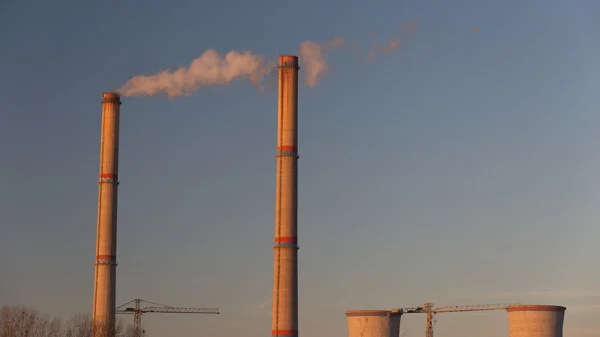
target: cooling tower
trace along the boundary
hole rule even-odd
[[[377,310],[354,310],[352,311],[346,311],[346,313],[348,324],[348,337],[398,337],[400,330],[401,313],[392,313],[391,311]]]
[[[541,305],[520,305],[507,307],[508,319],[509,337],[563,337],[563,326],[564,316],[566,308],[561,306]]]
[[[274,240],[274,270],[272,314],[272,337],[298,337],[298,283],[297,192],[297,139],[298,129],[297,125],[298,85],[298,56],[279,56],[278,114],[278,125],[276,167],[275,229]]]
[[[116,292],[117,212],[117,203],[119,136],[120,96],[115,93],[103,93],[100,157],[100,166],[98,200],[97,231],[94,288],[92,321],[93,325],[93,337],[108,337],[112,335],[115,325]]]

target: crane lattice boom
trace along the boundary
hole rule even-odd
[[[203,314],[219,314],[219,309],[215,308],[185,308],[171,307],[165,306],[163,307],[145,307],[140,310],[144,313],[182,313]],[[127,308],[123,311],[130,312],[135,311],[135,308]]]
[[[134,337],[143,337],[146,332],[142,329],[141,318],[142,314],[147,313],[159,313],[182,314],[219,314],[219,308],[187,308],[167,306],[161,304],[140,299],[135,299],[116,308],[116,314],[134,314]],[[142,307],[142,302],[154,305]],[[128,306],[134,304],[133,308]]]
[[[505,310],[509,306],[516,305],[513,303],[509,303],[507,304],[496,304],[474,305],[448,306],[433,308],[431,311],[435,313],[448,312],[460,312],[477,311],[500,310]]]

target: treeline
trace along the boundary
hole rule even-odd
[[[92,337],[92,320],[90,314],[77,314],[65,320],[58,317],[40,313],[37,309],[23,306],[3,306],[0,310],[0,337]],[[115,327],[114,337],[133,337],[134,333],[134,327],[130,324],[125,324],[122,320],[118,320]],[[102,329],[98,326],[96,330]]]

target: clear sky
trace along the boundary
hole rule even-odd
[[[60,316],[91,311],[92,301],[102,92],[116,89],[132,76],[187,65],[209,47],[221,52],[246,49],[275,59],[279,53],[296,53],[301,41],[344,37],[348,43],[329,55],[330,69],[315,88],[299,88],[299,195],[300,335],[344,337],[347,332],[345,309],[389,309],[431,301],[440,305],[512,302],[566,305],[565,337],[597,336],[600,332],[600,244],[600,155],[600,76],[600,2],[592,0],[322,1],[71,1],[0,1],[0,255],[0,304],[26,304]],[[275,181],[276,91],[259,91],[242,80],[226,87],[199,90],[191,96],[170,100],[164,96],[122,98],[117,303],[139,298],[176,306],[221,308],[221,316],[144,315],[143,320],[149,336],[261,337],[270,335]],[[438,336],[507,336],[506,313],[441,315],[436,326]],[[417,28],[392,55],[379,56],[367,64],[358,60],[349,45],[353,40],[366,53],[374,33],[382,42],[413,21]],[[424,316],[406,316],[402,328],[409,337],[424,336]]]

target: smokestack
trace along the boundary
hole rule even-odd
[[[298,309],[297,216],[297,130],[298,60],[298,56],[280,56],[279,61],[278,112],[277,163],[276,186],[275,228],[274,251],[274,273],[272,319],[272,337],[298,337]]]
[[[115,327],[116,289],[117,213],[118,160],[119,128],[120,107],[121,103],[119,93],[103,93],[102,108],[102,117],[100,159],[100,176],[98,182],[99,186],[96,251],[93,308],[92,320],[94,337],[110,337]]]

